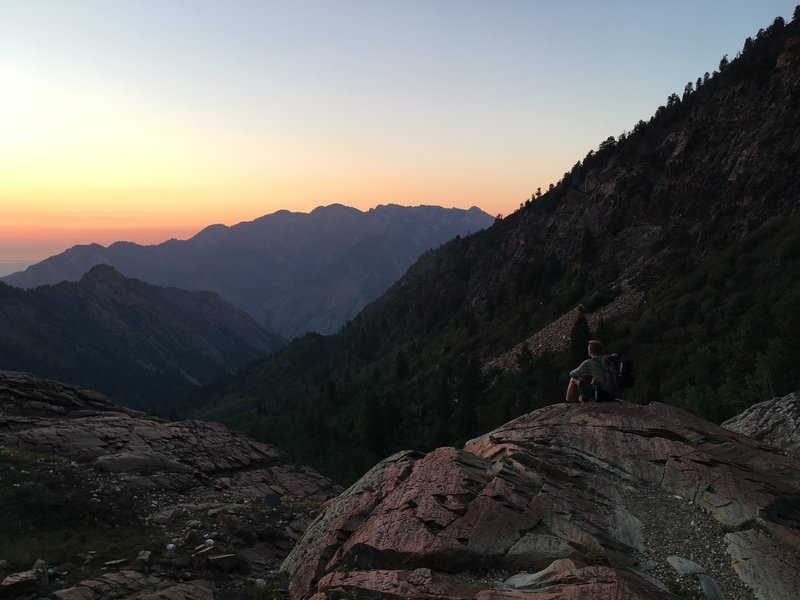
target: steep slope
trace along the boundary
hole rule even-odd
[[[477,231],[491,224],[493,218],[475,207],[467,211],[430,206],[404,207],[395,205],[379,206],[366,212],[340,205],[317,208],[309,214],[281,211],[230,227],[214,224],[187,241],[172,240],[156,246],[141,246],[121,241],[105,248],[99,245],[77,246],[1,280],[11,285],[28,288],[44,284],[78,279],[95,264],[110,264],[125,275],[152,283],[192,290],[211,290],[243,309],[268,329],[290,339],[307,331],[334,332],[398,278],[421,253],[457,236]]]
[[[326,338],[308,336],[271,359],[193,398],[197,413],[227,419],[254,435],[272,441],[341,481],[351,481],[382,456],[405,447],[429,448],[464,440],[522,413],[562,399],[568,371],[584,357],[587,337],[594,336],[635,359],[639,383],[626,397],[638,403],[661,399],[720,423],[755,402],[793,391],[800,382],[794,363],[794,334],[800,327],[800,214],[796,209],[800,186],[800,23],[778,21],[746,44],[743,53],[679,97],[673,94],[648,123],[640,122],[629,133],[604,141],[548,192],[485,230],[424,254],[386,294],[363,310],[339,335]]]
[[[113,405],[100,394],[27,374],[0,371],[0,506],[0,558],[0,597],[46,597],[52,591],[61,599],[142,597],[158,593],[171,598],[213,598],[214,580],[227,573],[239,580],[243,574],[262,578],[275,569],[308,524],[321,503],[340,491],[339,487],[308,468],[292,464],[278,449],[232,434],[223,427],[200,422],[168,422]],[[27,571],[37,558],[45,565]]]
[[[642,407],[619,401],[598,405],[554,405],[526,415],[466,444],[463,449],[441,448],[429,453],[405,452],[386,459],[330,504],[311,526],[282,565],[291,578],[292,598],[323,600],[346,596],[433,599],[625,599],[712,598],[791,600],[800,596],[800,461],[669,406],[656,403]]]
[[[162,288],[125,278],[109,266],[96,266],[78,282],[21,290],[0,283],[0,368],[29,371],[95,388],[129,406],[167,409],[175,397],[202,383],[207,383],[275,350],[283,344],[280,338],[265,331],[249,317],[211,292],[189,292],[172,288]]]

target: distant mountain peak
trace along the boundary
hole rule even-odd
[[[327,205],[321,205],[313,209],[309,214],[314,215],[314,214],[331,213],[360,213],[364,212],[356,208],[345,205],[341,203],[334,203]]]
[[[85,281],[95,279],[124,279],[124,276],[112,266],[107,264],[99,264],[92,267],[81,279],[81,281]]]

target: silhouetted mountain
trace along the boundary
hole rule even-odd
[[[263,330],[254,320],[211,292],[189,292],[173,288],[163,288],[125,278],[108,265],[93,267],[80,281],[22,290],[0,283],[0,369],[26,371],[94,388],[129,406],[166,409],[163,403],[201,383],[207,383],[275,350],[283,344],[280,338]]]
[[[589,335],[635,358],[639,383],[625,397],[640,403],[661,399],[719,423],[757,401],[791,392],[800,386],[795,360],[796,332],[800,330],[800,219],[797,205],[800,189],[800,23],[778,20],[746,45],[741,57],[720,63],[721,71],[688,87],[683,99],[673,94],[648,123],[641,122],[618,140],[611,137],[575,165],[553,189],[485,230],[427,253],[393,286],[334,337],[306,336],[272,358],[204,391],[193,399],[199,413],[238,422],[240,427],[291,452],[342,481],[352,481],[377,459],[402,448],[428,449],[465,440],[529,410],[563,400],[568,371],[584,358]]]
[[[340,205],[317,208],[309,214],[281,211],[230,227],[211,225],[187,241],[172,240],[156,246],[142,246],[127,242],[118,242],[106,248],[96,244],[75,247],[3,279],[8,284],[25,288],[79,278],[95,264],[110,264],[125,275],[160,285],[215,292],[247,312],[269,330],[291,338],[308,331],[333,333],[370,301],[379,296],[425,251],[460,235],[477,231],[489,225],[493,218],[476,207],[467,211],[430,206],[404,207],[393,205],[379,206],[366,212]]]

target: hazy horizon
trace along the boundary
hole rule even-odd
[[[599,4],[588,2],[366,2],[349,0],[334,4],[309,0],[291,3],[243,1],[178,3],[83,0],[70,2],[7,2],[0,28],[0,115],[0,272],[38,261],[78,244],[124,240],[147,244],[186,238],[213,222],[231,225],[282,209],[307,212],[317,206],[338,203],[362,209],[388,203],[466,208],[475,205],[492,214],[509,214],[539,187],[546,189],[602,141],[648,119],[672,92],[681,94],[686,83],[716,69],[723,54],[735,57],[745,40],[780,16],[790,21],[795,1],[673,3],[668,5],[620,0]]]

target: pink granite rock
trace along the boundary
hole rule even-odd
[[[0,372],[0,445],[48,454],[55,454],[91,464],[104,471],[146,474],[163,473],[171,477],[148,479],[157,483],[173,484],[180,474],[193,476],[183,480],[192,484],[224,490],[242,497],[259,498],[273,493],[318,501],[326,500],[340,490],[337,485],[308,468],[291,464],[287,456],[276,448],[235,434],[220,424],[197,421],[170,422],[117,406],[97,393],[23,373]]]
[[[772,572],[757,565],[771,561],[779,547],[793,557],[799,518],[792,500],[800,497],[800,461],[666,405],[637,406],[618,402],[586,405],[556,405],[528,414],[468,443],[463,450],[443,447],[427,454],[406,451],[384,460],[344,493],[319,516],[282,565],[291,578],[292,598],[337,598],[346,593],[392,598],[669,598],[652,578],[632,572],[644,547],[641,522],[632,513],[623,489],[639,486],[672,497],[679,497],[713,516],[718,523],[744,537],[754,573]],[[790,583],[772,584],[765,575],[740,576],[747,585],[760,585],[761,597],[789,598],[782,592],[800,581],[797,574],[788,575]],[[497,571],[508,574],[541,569],[552,570],[520,587],[489,581],[483,574]],[[402,596],[411,589],[424,590],[424,595]],[[455,579],[469,587],[438,583]],[[410,576],[424,583],[413,589]],[[758,545],[750,539],[756,529]],[[582,563],[601,562],[593,567]]]

